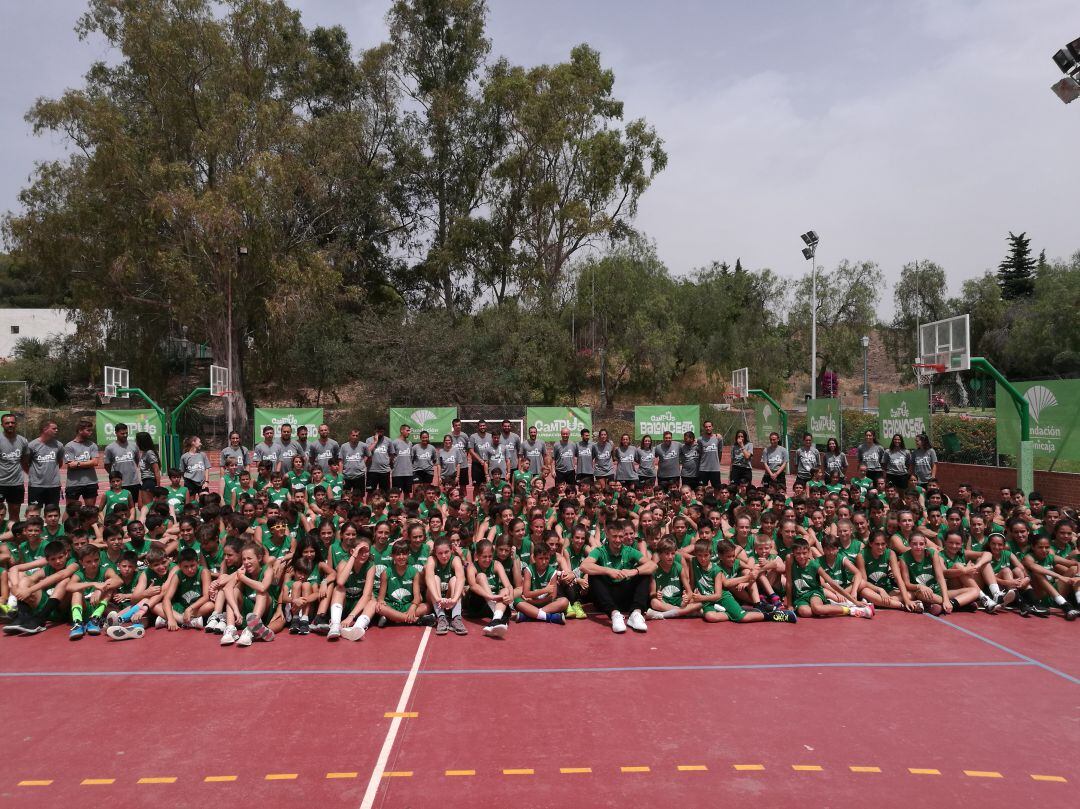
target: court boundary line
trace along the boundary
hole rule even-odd
[[[740,664],[706,664],[594,667],[560,667],[430,669],[420,671],[415,669],[377,670],[355,669],[181,670],[115,670],[95,672],[81,671],[50,671],[0,672],[0,680],[24,678],[198,677],[230,676],[234,677],[309,676],[379,676],[442,677],[474,675],[646,673],[709,671],[746,671],[767,670],[893,668],[907,669],[960,668],[1007,668],[1032,666],[1041,667],[1080,684],[1080,681],[1035,660],[1027,658],[1004,647],[999,647],[1021,659],[1001,661],[886,661],[760,663]],[[420,649],[427,645],[422,638]]]
[[[950,628],[968,635],[1003,652],[1010,654],[1030,665],[1036,666],[1075,685],[1080,685],[1080,679],[1029,656],[1008,647],[967,628],[955,624],[940,617],[926,614],[935,621]]]
[[[408,676],[403,687],[392,719],[363,797],[360,809],[371,809],[383,780],[383,774],[400,726],[404,712],[412,693],[425,650],[431,635],[431,626],[426,627],[418,645]]]

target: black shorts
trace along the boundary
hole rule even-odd
[[[43,505],[55,505],[59,506],[61,497],[61,490],[59,486],[55,487],[45,487],[29,486],[27,495],[28,502],[37,503]]]
[[[886,478],[887,484],[894,485],[901,493],[905,491],[909,484],[910,476],[907,474],[895,475],[897,474],[887,473]]]
[[[10,485],[0,486],[0,496],[10,505],[21,505],[24,501],[25,487],[22,483],[18,485]]]
[[[555,471],[554,476],[556,485],[563,483],[572,486],[576,484],[581,478],[572,471]]]
[[[456,476],[457,486],[463,490],[469,485],[469,469],[463,465],[456,470]],[[444,480],[443,483],[448,483],[451,481]]]
[[[698,483],[701,485],[711,485],[715,491],[717,489],[722,485],[721,472],[719,471],[701,471],[698,476]]]
[[[658,486],[663,490],[667,490],[673,487],[677,487],[679,483],[679,477],[658,477],[657,482]]]
[[[366,487],[366,476],[357,476],[359,477],[345,478],[343,480],[343,492],[364,491]]]
[[[782,491],[786,492],[787,488],[786,479],[786,472],[778,475],[775,481],[775,485]],[[762,485],[768,486],[771,480],[767,475],[762,481]]]
[[[581,485],[587,485],[592,483],[597,479],[593,473],[578,473],[576,476],[576,482]]]
[[[370,493],[378,489],[384,493],[388,493],[390,486],[390,481],[391,477],[389,472],[381,473],[375,473],[369,472],[367,475],[367,489]]]
[[[183,482],[185,486],[192,495],[196,496],[206,490],[206,485],[184,477]],[[137,503],[137,495],[138,487],[123,487],[129,491],[135,490],[133,493],[133,501]]]
[[[138,503],[141,486],[139,483],[134,485],[125,485],[121,487],[130,494],[132,503]],[[191,489],[190,482],[186,479],[183,481],[190,491]],[[193,493],[196,493],[202,489],[193,490]]]
[[[413,477],[414,482],[420,484],[428,484],[432,483],[434,475],[433,471],[425,471],[422,470],[414,472]]]
[[[751,468],[746,466],[731,466],[730,478],[731,484],[738,485],[742,483],[750,484],[752,481],[753,473]]]
[[[97,482],[92,484],[85,484],[73,486],[69,485],[65,491],[65,499],[67,503],[71,503],[77,499],[81,499],[93,501],[97,499],[98,487]]]
[[[413,475],[404,476],[394,475],[391,478],[391,484],[392,488],[397,488],[407,493],[411,490],[414,480]]]
[[[487,478],[486,472],[483,465],[474,461],[471,465],[471,479],[474,486],[480,483],[486,482]]]

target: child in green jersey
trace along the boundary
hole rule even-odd
[[[700,615],[702,605],[691,601],[691,592],[688,570],[689,566],[684,564],[682,559],[677,557],[675,540],[670,536],[665,536],[658,541],[656,548],[657,552],[656,568],[653,572],[650,599],[650,608],[644,613],[647,620],[659,620]]]
[[[786,570],[785,562],[777,553],[772,535],[763,531],[754,537],[753,551],[749,560],[756,572],[756,583],[762,599],[775,608],[783,608],[783,601],[781,595],[784,591],[784,574]]]
[[[111,610],[106,617],[106,634],[112,640],[120,640],[137,639],[143,637],[144,631],[142,620],[147,611],[147,599],[132,600],[135,589],[139,582],[138,558],[133,551],[125,550],[114,568],[121,582],[116,590],[111,593],[109,603]]]
[[[268,642],[273,640],[274,634],[265,622],[272,619],[277,606],[273,587],[274,570],[272,565],[267,563],[265,551],[261,545],[251,542],[243,546],[241,553],[241,565],[235,573],[235,582],[224,590],[227,609],[227,625],[220,645],[230,645],[234,643],[240,647],[250,646],[254,640]],[[243,629],[237,634],[236,627],[243,622]]]
[[[958,530],[947,530],[944,534],[941,553],[945,577],[953,591],[962,589],[973,588],[978,591],[976,601],[989,613],[996,613],[1004,602],[1004,593],[997,584],[990,564],[991,556],[989,552],[967,550],[964,546],[964,534]],[[986,587],[990,592],[983,592],[982,587]]]
[[[162,603],[166,616],[167,627],[171,631],[181,628],[202,629],[206,618],[213,612],[213,603],[210,597],[210,571],[200,563],[198,551],[190,547],[180,551],[178,555],[178,569],[166,586]]]
[[[9,574],[12,578],[11,594],[17,601],[16,619],[2,630],[6,634],[36,634],[45,630],[45,621],[59,619],[63,607],[70,603],[71,597],[68,589],[79,564],[70,558],[66,544],[61,541],[52,541],[36,549],[27,549],[20,545],[20,553],[24,561],[10,569]],[[27,521],[24,531],[28,543],[40,536],[41,521],[39,516]]]
[[[167,587],[177,572],[177,568],[160,548],[151,548],[146,555],[146,567],[140,574],[133,598],[147,599],[148,617],[153,615],[155,626],[160,628],[168,625],[166,609],[163,604]]]
[[[914,601],[909,593],[901,575],[897,556],[889,546],[887,533],[881,529],[874,531],[860,554],[854,559],[860,574],[861,585],[858,592],[859,598],[872,604],[877,608],[902,609],[912,612],[922,612],[924,608],[922,604]]]
[[[235,585],[237,574],[242,564],[242,550],[244,543],[240,538],[230,537],[221,545],[220,560],[216,574],[213,573],[209,591],[210,598],[213,603],[213,611],[206,624],[206,631],[224,635],[228,625],[228,614],[225,590]],[[202,525],[200,531],[217,534],[216,528],[211,525]]]
[[[560,537],[554,531],[549,530],[545,533],[544,540],[533,546],[530,561],[523,565],[523,581],[521,595],[514,600],[519,622],[529,620],[560,624],[564,623],[564,613],[570,602],[560,587],[559,568],[553,557],[548,537],[558,541]]]
[[[348,557],[339,564],[336,571],[336,583],[330,608],[330,626],[327,637],[330,642],[342,637],[354,641],[362,639],[376,611],[375,581],[381,567],[372,557],[370,540],[365,532],[359,536]]]
[[[1030,579],[1021,559],[1009,550],[1003,534],[996,532],[989,535],[980,547],[989,555],[989,567],[995,584],[1003,594],[1001,601],[1002,607],[1009,607],[1024,593],[1030,594]],[[1031,602],[1030,597],[1024,599],[1022,606]],[[977,519],[981,521],[982,517],[972,517],[973,521]]]
[[[1077,575],[1076,562],[1055,556],[1051,548],[1051,538],[1045,535],[1037,535],[1029,540],[1029,548],[1023,559],[1023,563],[1031,578],[1038,606],[1045,608],[1051,606],[1059,608],[1066,620],[1072,621],[1080,616],[1080,576]]]
[[[822,618],[848,616],[855,617],[872,618],[874,610],[873,605],[859,606],[851,606],[829,603],[823,586],[830,583],[834,589],[840,589],[840,585],[834,580],[822,566],[820,560],[811,556],[809,544],[803,537],[794,540],[793,547],[787,561],[786,579],[787,601],[794,609],[799,617],[818,617]]]
[[[484,635],[489,637],[504,638],[508,630],[508,620],[510,608],[514,601],[514,591],[503,565],[495,559],[494,546],[489,540],[481,540],[474,549],[473,563],[467,570],[469,589],[467,598],[475,609],[487,608],[493,618],[483,630]],[[508,537],[505,544],[509,544]]]
[[[820,559],[821,564],[833,579],[840,587],[835,589],[827,583],[824,587],[826,595],[830,601],[842,604],[855,604],[859,601],[858,594],[862,581],[856,565],[852,562],[851,558],[840,552],[840,543],[835,537],[826,536],[822,543],[823,555]]]
[[[723,589],[743,606],[759,606],[763,604],[757,585],[757,571],[754,566],[746,564],[738,558],[739,549],[731,540],[721,539],[716,545],[715,555],[718,568],[721,572]]]
[[[909,548],[899,555],[899,563],[901,579],[911,595],[933,615],[951,612],[961,605],[953,600],[944,572],[944,565],[937,551],[929,547],[927,538],[917,531],[912,533]],[[977,596],[972,594],[966,603],[974,601]]]
[[[731,594],[724,589],[724,573],[720,565],[713,561],[711,543],[706,538],[695,541],[693,556],[688,565],[688,580],[691,588],[690,603],[697,605],[704,620],[709,623],[722,622],[750,623],[763,621],[767,619],[779,622],[792,622],[796,620],[794,613],[787,610],[775,610],[768,616],[759,609],[745,610]],[[730,559],[734,562],[734,546],[727,540],[722,540],[720,544],[729,546]]]
[[[429,602],[436,617],[436,634],[444,635],[451,630],[460,636],[468,633],[461,616],[461,601],[465,584],[464,566],[461,559],[453,553],[451,542],[445,537],[433,543],[432,553],[425,565],[424,582]]]
[[[125,504],[130,508],[134,505],[129,491],[123,488],[123,475],[118,472],[114,472],[109,475],[109,488],[98,497],[97,507],[103,511],[105,517],[109,516],[114,512],[118,505]]]
[[[111,595],[121,584],[119,577],[112,568],[101,564],[101,554],[98,548],[87,545],[78,553],[79,567],[68,581],[67,589],[70,595],[72,626],[69,635],[70,640],[79,640],[85,635],[95,636],[101,634],[101,621]],[[89,614],[84,622],[84,608]]]
[[[380,625],[387,623],[431,626],[433,622],[429,606],[424,600],[421,589],[421,579],[424,577],[408,564],[408,542],[402,539],[395,542],[391,548],[390,563],[382,571],[376,610],[380,617]]]

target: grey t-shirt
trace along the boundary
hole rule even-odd
[[[180,461],[181,469],[184,478],[190,480],[195,483],[201,485],[205,484],[207,471],[210,465],[209,459],[206,453],[201,452],[187,452],[182,455]]]
[[[679,477],[680,471],[679,445],[672,442],[661,442],[654,447],[654,454],[658,461],[658,476],[663,479],[671,479]]]
[[[278,459],[277,454],[276,443],[269,444],[265,442],[261,442],[256,444],[253,451],[254,459],[256,464],[260,463],[265,460],[273,462],[275,466]]]
[[[329,467],[331,460],[339,457],[340,451],[340,446],[336,440],[328,438],[325,444],[320,440],[316,440],[308,443],[308,457],[311,467],[317,466],[325,472],[329,472]]]
[[[933,467],[938,461],[935,450],[931,448],[926,450],[917,449],[912,452],[912,461],[916,476],[920,483],[926,483],[932,476],[932,471]]]
[[[591,453],[594,465],[594,474],[598,477],[605,477],[612,476],[614,471],[613,464],[613,454],[615,446],[609,441],[602,444],[598,442],[593,444],[591,448]]]
[[[457,473],[458,465],[460,460],[459,455],[459,450],[452,446],[449,450],[440,447],[437,451],[436,457],[440,468],[440,477],[442,481],[447,481],[454,477]]]
[[[595,475],[595,466],[592,451],[594,444],[590,441],[579,441],[575,443],[576,449],[576,456],[578,459],[578,466],[577,470],[578,474],[587,475]]]
[[[7,486],[20,486],[25,484],[22,460],[27,455],[28,441],[24,436],[17,434],[13,440],[9,440],[4,434],[0,433],[0,485]]]
[[[437,448],[432,444],[429,443],[426,447],[419,443],[411,447],[411,456],[412,472],[433,472],[435,464]]]
[[[534,475],[538,475],[542,473],[544,459],[547,453],[547,447],[545,442],[539,439],[535,442],[530,442],[527,438],[521,442],[521,451],[529,460],[529,472]]]
[[[830,478],[833,472],[837,472],[843,477],[847,468],[847,456],[843,453],[825,453],[824,458],[826,476]]]
[[[459,466],[463,465],[467,466],[469,460],[467,452],[470,445],[469,436],[463,433],[455,434],[451,432],[450,435],[453,449],[457,452],[457,460]]]
[[[475,453],[479,458],[484,459],[483,447],[490,446],[491,442],[491,438],[490,434],[486,433],[482,436],[478,433],[474,433],[468,437],[468,449]]]
[[[808,478],[811,476],[813,471],[821,466],[821,461],[820,452],[814,447],[807,448],[803,447],[799,447],[796,451],[796,470],[797,476]]]
[[[369,468],[369,472],[373,474],[385,474],[390,472],[391,466],[391,456],[394,452],[392,443],[388,437],[384,436],[376,443],[374,435],[367,442],[371,459]]]
[[[867,445],[866,443],[859,445],[857,452],[858,462],[866,466],[868,472],[872,472],[881,471],[885,462],[885,452],[884,448],[877,444]]]
[[[640,450],[636,447],[631,445],[625,449],[618,447],[614,450],[615,472],[615,476],[616,480],[631,482],[637,481],[639,476],[635,465],[638,461],[640,454]]]
[[[392,476],[399,477],[411,477],[413,473],[413,468],[411,454],[412,444],[406,440],[398,438],[392,442],[391,451],[394,455],[392,472]]]
[[[104,455],[104,465],[109,474],[119,472],[122,476],[122,486],[128,486],[141,485],[141,474],[138,467],[138,449],[129,441],[123,445],[115,441],[106,447]]]
[[[741,447],[732,444],[731,453],[731,463],[733,467],[750,468],[753,451],[753,443],[747,442]],[[748,458],[743,455],[743,450],[748,451],[751,457]]]
[[[363,443],[353,445],[350,441],[339,447],[339,454],[342,460],[342,474],[344,478],[348,479],[366,476],[367,469],[365,459],[370,454],[367,445]]]
[[[288,474],[292,469],[292,459],[297,456],[304,458],[306,464],[306,457],[298,442],[290,440],[287,444],[283,443],[279,440],[273,447],[273,452],[277,455],[276,464],[277,469],[284,474]]]
[[[646,481],[652,481],[656,476],[656,457],[654,453],[655,447],[646,448],[639,448],[638,455],[638,462],[639,466],[638,473],[640,479]]]
[[[552,451],[555,463],[555,472],[566,473],[575,471],[574,460],[579,457],[578,444],[571,442],[564,443],[561,441],[552,444]]]
[[[160,465],[160,460],[156,451],[151,449],[144,452],[140,453],[139,464],[140,476],[143,482],[155,480],[153,468],[154,465]]]
[[[30,487],[55,488],[60,487],[60,478],[59,469],[63,459],[63,446],[57,438],[49,442],[43,442],[39,438],[29,442],[28,447],[28,453],[30,461],[29,476],[29,483]]]
[[[685,443],[679,445],[679,456],[681,467],[681,473],[683,478],[692,478],[697,476],[700,457],[696,443],[688,447]]]
[[[492,442],[482,446],[478,453],[483,460],[487,463],[489,474],[496,469],[501,469],[505,480],[507,472],[507,460],[505,449],[501,443],[495,446]]]
[[[700,454],[699,467],[699,471],[704,472],[720,472],[720,465],[721,455],[723,448],[723,440],[721,436],[715,434],[708,438],[704,436],[700,437],[697,442],[698,450]]]
[[[511,431],[508,435],[500,432],[500,445],[503,449],[507,464],[510,469],[516,469],[520,455],[522,442],[521,438],[518,434]]]
[[[776,447],[768,446],[763,450],[762,457],[763,462],[770,471],[775,472],[783,465],[789,461],[788,452],[786,448],[778,444]]]
[[[910,455],[907,450],[886,450],[887,468],[888,474],[895,475],[903,475],[907,473],[910,460]]]
[[[69,466],[67,474],[67,486],[76,486],[97,485],[97,473],[94,467],[79,468],[75,469],[69,467],[72,462],[84,462],[96,459],[99,453],[99,447],[92,441],[84,443],[73,440],[64,445],[64,463]]]
[[[219,462],[222,468],[224,468],[227,460],[231,457],[236,459],[237,468],[238,472],[247,467],[250,461],[250,452],[244,446],[234,447],[230,445],[225,447],[220,451],[219,458]]]

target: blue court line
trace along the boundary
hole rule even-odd
[[[1063,679],[1076,685],[1080,685],[1080,679],[1031,657],[1012,649],[964,627],[952,623],[940,617],[927,614],[927,616],[944,625],[970,636],[999,650],[1014,656],[1027,664],[1036,666]]]
[[[653,666],[523,668],[471,669],[434,669],[418,671],[417,676],[437,676],[596,673],[711,671],[818,669],[933,668],[966,668],[971,667],[990,668],[1039,666],[1038,661],[1028,660],[1013,661],[905,662],[843,662],[679,665]],[[301,676],[320,675],[343,676],[403,676],[409,674],[409,670],[327,669],[302,670],[284,669],[280,670],[196,670],[104,671],[97,672],[69,671],[0,672],[0,679],[44,677],[67,678],[124,677],[254,676]]]

